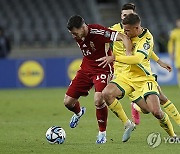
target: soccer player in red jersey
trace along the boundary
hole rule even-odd
[[[70,127],[74,129],[77,125],[82,115],[85,113],[86,109],[85,107],[80,107],[80,104],[78,100],[80,96],[87,96],[90,89],[94,86],[95,90],[94,98],[94,102],[96,107],[96,115],[98,123],[99,129],[98,137],[97,138],[96,143],[106,143],[106,131],[108,111],[105,103],[102,96],[102,91],[106,86],[110,79],[111,80],[113,74],[113,70],[112,63],[103,68],[98,66],[100,62],[95,61],[98,59],[105,56],[112,55],[109,45],[109,43],[118,40],[122,40],[125,46],[127,51],[131,51],[132,47],[132,44],[129,38],[125,35],[115,31],[109,29],[97,24],[86,24],[83,18],[78,15],[74,15],[68,20],[67,27],[69,31],[72,35],[76,41],[82,52],[83,58],[80,70],[79,70],[69,86],[64,99],[64,103],[67,108],[74,113],[70,121]],[[127,126],[134,127],[134,125],[127,117]]]

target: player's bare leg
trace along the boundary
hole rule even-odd
[[[71,128],[75,128],[78,124],[79,120],[80,120],[81,116],[85,114],[86,108],[84,107],[80,107],[80,103],[79,103],[78,99],[70,97],[71,96],[65,95],[64,102],[64,104],[68,110],[72,111],[73,113],[74,111],[74,114],[71,119],[70,122],[70,126]]]
[[[115,84],[111,83],[109,83],[103,91],[103,96],[106,103],[110,109],[123,123],[125,127],[125,131],[123,135],[122,141],[124,142],[128,141],[128,140],[130,137],[131,133],[135,128],[135,124],[129,120],[123,109],[121,103],[115,98],[118,97],[120,98],[124,96],[123,95],[122,91],[118,88],[117,87]]]
[[[141,97],[135,102],[132,102],[131,105],[131,112],[133,121],[137,126],[140,122],[140,113],[142,113],[147,114],[151,112],[147,104],[146,105],[146,101]]]
[[[160,97],[159,95],[160,103],[163,107],[166,113],[171,117],[172,117],[175,122],[180,126],[180,116],[179,112],[173,103],[165,96],[160,87],[160,86],[157,87],[160,95]],[[134,103],[132,103],[132,114],[133,122],[134,120],[135,124],[140,124],[138,123],[140,119],[139,111],[140,113],[141,111],[141,109]]]
[[[174,132],[173,127],[171,123],[167,114],[161,110],[160,106],[160,102],[158,96],[154,94],[149,95],[147,96],[146,101],[147,103],[149,108],[154,116],[159,120],[160,124],[160,125],[169,135],[169,136],[173,137],[177,135]]]
[[[95,92],[94,99],[95,104],[96,108],[96,116],[99,128],[99,132],[97,138],[96,143],[101,144],[106,143],[107,139],[106,138],[106,128],[107,124],[108,110],[106,105],[103,99],[102,93],[100,92]]]
[[[147,114],[151,112],[151,110],[148,105],[147,105],[145,100],[142,98],[140,99],[136,102],[136,103],[139,108],[140,112],[145,113],[143,114]]]
[[[173,119],[180,127],[180,115],[177,109],[173,103],[169,100],[168,99],[163,93],[160,87],[161,86],[158,86],[158,90],[160,95],[159,99],[160,97],[160,103],[163,107],[166,113],[172,118],[173,118]]]
[[[140,122],[140,112],[144,113],[145,114],[149,114],[147,113],[151,112],[148,107],[144,99],[143,98],[139,98],[136,102],[137,103],[132,102],[131,105],[131,112],[133,121],[137,126]]]
[[[78,107],[75,107],[76,104],[79,106],[78,99],[70,97],[71,96],[65,95],[64,100],[64,105],[71,111],[77,113],[80,111],[80,108]]]

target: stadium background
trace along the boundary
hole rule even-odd
[[[12,51],[8,58],[4,60],[0,60],[0,87],[39,87],[67,86],[78,68],[78,63],[76,62],[76,66],[72,66],[71,63],[78,58],[81,58],[81,52],[67,30],[66,25],[67,19],[74,14],[79,14],[85,19],[87,23],[98,23],[108,27],[120,21],[120,11],[122,4],[129,2],[135,3],[137,7],[137,11],[140,15],[142,19],[142,25],[150,29],[155,39],[155,52],[157,52],[162,59],[173,65],[173,64],[168,57],[167,50],[167,43],[170,30],[174,27],[175,21],[180,13],[179,6],[180,8],[180,0],[150,0],[145,1],[139,0],[84,0],[35,0],[0,0],[0,26],[4,27],[6,35],[8,36],[11,41],[12,47]],[[172,73],[169,73],[164,70],[159,68],[156,64],[152,64],[154,72],[159,75],[159,84],[176,84],[176,73],[175,68]],[[41,65],[42,69],[41,72],[34,64],[34,68],[31,64],[36,61]],[[31,62],[21,69],[24,64],[27,60]]]
[[[179,144],[165,144],[163,138],[160,146],[154,149],[150,148],[147,144],[146,139],[148,134],[152,132],[160,132],[162,137],[167,137],[167,135],[159,126],[151,115],[141,115],[141,123],[133,134],[130,140],[124,144],[120,141],[124,130],[123,126],[115,116],[110,112],[108,117],[107,142],[105,145],[96,145],[95,141],[97,133],[97,126],[93,101],[93,89],[88,97],[80,99],[81,104],[87,108],[86,115],[82,119],[77,129],[73,130],[69,128],[69,121],[72,114],[66,110],[63,104],[64,95],[71,78],[73,77],[79,67],[82,57],[81,52],[69,33],[66,28],[67,19],[74,14],[79,14],[85,19],[87,23],[98,23],[106,26],[110,26],[120,21],[120,9],[122,5],[129,2],[133,2],[137,7],[137,11],[140,15],[142,19],[142,25],[150,29],[154,36],[155,40],[155,52],[165,61],[173,65],[168,55],[166,47],[170,30],[175,27],[175,21],[180,15],[180,0],[0,0],[0,26],[4,27],[6,35],[10,38],[12,46],[12,50],[9,56],[4,59],[0,59],[0,153],[6,154],[13,153],[39,153],[45,154],[54,153],[65,153],[69,154],[80,153],[96,153],[100,154],[113,153],[166,153],[179,153],[180,148]],[[168,73],[167,71],[162,69],[154,63],[152,63],[154,72],[158,74],[158,79],[162,86],[163,91],[179,110],[180,109],[179,98],[179,89],[177,85],[175,67],[172,73]],[[45,133],[48,127],[55,125],[61,126],[65,129],[67,136],[65,143],[61,145],[52,146],[47,143],[45,137]],[[129,100],[126,98],[121,102],[128,116],[131,117],[130,105]],[[179,128],[171,118],[172,123],[177,134],[180,134]]]

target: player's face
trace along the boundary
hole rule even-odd
[[[74,28],[69,32],[71,33],[73,37],[75,37],[79,39],[83,39],[81,38],[85,36],[85,30],[83,25],[82,27],[78,28]]]
[[[134,11],[132,10],[122,10],[121,13],[121,17],[122,21],[128,14],[134,13]]]
[[[124,31],[124,32],[128,37],[132,38],[138,36],[139,32],[138,34],[139,31],[139,27],[135,25],[123,25]]]

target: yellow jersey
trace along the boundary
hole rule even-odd
[[[140,53],[144,55],[144,57],[145,57],[141,63],[137,64],[131,64],[129,68],[129,73],[125,72],[125,75],[131,78],[132,80],[137,81],[141,81],[142,79],[143,78],[148,76],[148,78],[150,77],[155,78],[151,76],[153,75],[150,64],[150,59],[153,52],[154,43],[152,34],[150,33],[148,29],[144,29],[142,34],[138,36],[131,39],[133,44],[133,51],[132,55],[135,55],[136,53]]]
[[[156,55],[153,51],[154,42],[153,41],[153,37],[151,33],[150,33],[148,29],[144,29],[143,33],[139,36],[132,39],[132,42],[134,46],[133,53],[134,54],[139,50],[138,52],[142,50],[142,53],[146,54],[146,56],[142,63],[142,64],[135,65],[131,65],[123,63],[121,63],[117,61],[114,62],[114,72],[115,76],[117,76],[117,74],[123,73],[121,75],[125,74],[129,76],[133,76],[135,77],[141,75],[152,75],[152,73],[150,65],[150,61],[149,59],[151,58],[156,61],[157,61],[158,56],[156,59],[152,57],[151,56],[153,52],[156,57]],[[117,56],[123,55],[124,56],[126,55],[125,50],[125,48],[122,41],[116,41],[111,44],[111,47],[114,55]],[[125,32],[121,23],[118,23],[110,27],[110,29],[123,33]],[[147,51],[144,49],[144,45],[146,49],[149,45],[150,47],[148,51]],[[145,53],[147,52],[147,54]]]
[[[110,44],[113,54],[117,56],[122,55],[126,55],[125,52],[126,51],[124,45],[122,41],[116,41],[114,42],[113,42]],[[126,70],[124,69],[128,69],[126,68],[130,66],[129,65],[122,63],[120,63],[116,61],[114,63],[114,74],[116,75],[117,73],[121,73],[121,72]],[[109,27],[109,29],[120,32],[120,33],[124,33],[124,31],[123,27],[121,23],[117,23],[117,24],[112,25],[114,26]]]
[[[175,28],[175,29],[171,31],[170,38],[168,44],[168,50],[171,55],[174,51],[174,55],[175,63],[176,67],[180,68],[180,28]]]

